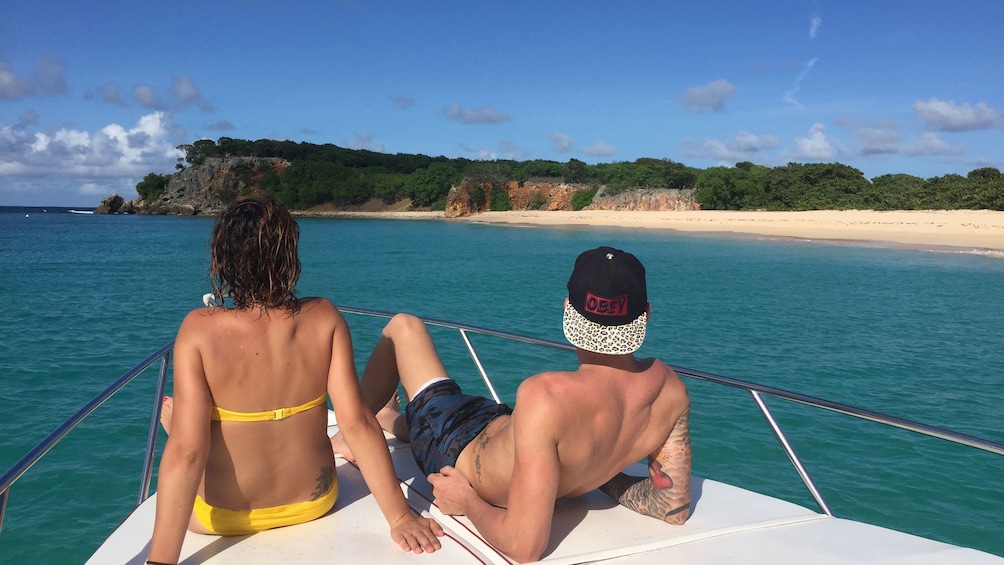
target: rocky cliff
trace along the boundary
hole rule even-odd
[[[171,175],[163,194],[151,202],[142,200],[126,201],[116,194],[111,195],[103,200],[94,213],[115,213],[165,215],[216,215],[238,196],[251,193],[257,186],[257,180],[266,170],[273,169],[280,173],[290,163],[282,159],[270,158],[235,157],[231,158],[208,158],[200,165],[187,168]]]
[[[198,215],[216,215],[237,197],[254,193],[258,188],[258,178],[268,170],[274,170],[280,175],[290,162],[277,158],[234,157],[230,158],[207,158],[204,163],[184,169],[170,176],[163,193],[149,202],[141,199],[126,201],[119,195],[113,194],[103,200],[94,213],[111,214]],[[579,192],[592,190],[595,185],[530,180],[522,183],[510,181],[497,188],[493,184],[465,181],[451,188],[448,196],[445,213],[447,217],[467,216],[488,210],[493,190],[504,190],[511,210],[573,210],[572,199]],[[623,191],[613,196],[605,196],[605,188],[600,185],[587,209],[644,211],[699,210],[701,206],[694,200],[693,189],[640,189]]]
[[[700,206],[694,198],[692,189],[638,189],[624,191],[612,196],[604,196],[604,187],[600,187],[587,209],[610,210],[657,211],[678,210],[699,210]],[[535,182],[527,181],[522,184],[512,180],[503,186],[509,200],[511,210],[572,210],[572,199],[577,192],[592,189],[591,185],[570,183]],[[493,184],[465,182],[451,188],[446,205],[445,217],[459,217],[472,215],[489,209],[490,194]]]

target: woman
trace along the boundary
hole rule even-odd
[[[199,533],[238,535],[308,521],[326,514],[334,505],[338,487],[332,448],[327,433],[326,397],[330,397],[342,432],[358,462],[360,470],[391,527],[392,538],[404,549],[418,553],[439,549],[440,525],[412,514],[399,487],[380,426],[362,402],[348,325],[334,305],[324,298],[297,299],[294,290],[301,270],[297,252],[298,226],[284,206],[270,198],[241,200],[228,207],[216,222],[211,239],[211,278],[216,296],[232,299],[232,306],[199,308],[186,316],[178,331],[174,352],[174,400],[165,399],[165,426],[170,431],[159,470],[155,525],[147,563],[177,563],[186,528]]]

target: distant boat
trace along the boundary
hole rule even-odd
[[[92,214],[95,212],[91,211],[85,210],[80,210],[70,209],[69,212],[75,214]]]

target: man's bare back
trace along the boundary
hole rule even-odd
[[[481,498],[496,506],[507,506],[512,480],[516,422],[529,413],[549,416],[550,426],[528,426],[524,427],[537,441],[554,443],[559,463],[558,498],[579,496],[601,486],[626,467],[643,459],[664,446],[675,426],[689,411],[689,402],[683,383],[672,369],[656,359],[632,360],[631,367],[624,369],[585,364],[576,372],[547,372],[532,377],[521,384],[512,416],[500,416],[487,427],[460,453],[456,466]],[[689,481],[689,464],[687,472],[676,473],[675,481]],[[673,483],[674,479],[667,468],[663,473]]]

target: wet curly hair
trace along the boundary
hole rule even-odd
[[[295,290],[301,271],[298,249],[299,227],[286,207],[271,197],[241,199],[230,205],[217,219],[210,242],[211,257],[210,275],[213,291],[217,298],[229,297],[237,309],[255,308],[268,309],[285,308],[295,313],[300,306]]]

